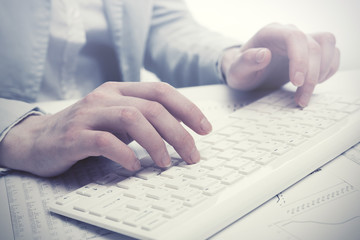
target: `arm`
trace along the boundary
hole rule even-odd
[[[145,67],[149,70],[153,72],[163,81],[171,83],[174,87],[179,87],[199,85],[219,83],[223,82],[216,65],[220,55],[224,49],[230,46],[239,45],[238,40],[229,39],[219,34],[210,31],[201,26],[194,20],[183,1],[165,1],[159,0],[154,2],[153,14],[145,56]]]

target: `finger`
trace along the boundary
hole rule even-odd
[[[288,57],[289,59],[289,76],[290,80],[294,85],[299,87],[303,85],[306,79],[309,64],[308,61],[309,52],[308,54],[308,40],[305,34],[295,28],[291,28],[291,29],[283,32],[285,38]]]
[[[264,79],[262,76],[264,68],[270,64],[271,58],[271,52],[266,48],[252,48],[243,52],[235,59],[233,63],[230,67],[227,74],[227,81],[229,86],[236,89],[243,90],[250,90],[255,88],[261,84]]]
[[[131,97],[124,97],[121,104],[124,106],[131,106],[139,110],[140,112],[151,125],[155,128],[159,135],[171,145],[172,145],[182,158],[186,162],[191,164],[196,163],[200,160],[200,155],[197,149],[193,138],[187,130],[180,124],[178,120],[167,111],[162,105],[157,102]],[[131,136],[136,140],[135,136],[128,131]],[[111,129],[111,131],[119,131],[116,129]]]
[[[133,151],[125,144],[109,132],[100,131],[86,130],[80,134],[77,149],[82,151],[83,156],[79,156],[79,160],[85,158],[89,156],[103,156],[113,161],[118,163],[128,170],[133,171],[139,170],[141,166],[139,161],[136,157]]]
[[[123,84],[119,90],[122,95],[135,97],[157,102],[164,106],[174,117],[182,121],[193,130],[199,134],[208,134],[212,130],[212,126],[205,116],[198,107],[179,92],[174,88],[168,84],[159,82],[160,83],[127,83]]]
[[[193,138],[187,130],[180,124],[178,120],[165,109],[162,105],[157,102],[145,100],[139,98],[135,98],[127,97],[127,100],[131,100],[131,104],[137,108],[154,127],[163,138],[177,151],[184,161],[191,164],[196,163],[200,160],[200,155],[197,149]]]
[[[340,65],[340,50],[337,48],[336,47],[332,63],[328,73],[324,79],[323,81],[325,81],[335,74],[338,70]]]
[[[295,100],[298,104],[298,105],[302,107],[306,107],[308,104],[319,78],[321,65],[321,48],[317,42],[310,38],[309,38],[308,42],[309,56],[308,62],[309,66],[308,65],[308,70],[305,81],[302,86],[298,88],[296,93],[295,96]]]
[[[334,35],[330,33],[317,33],[312,35],[313,39],[314,39],[318,42],[321,47],[321,67],[319,79],[319,83],[324,81],[329,73],[332,65],[334,56],[336,51],[336,40]]]
[[[125,131],[130,137],[136,141],[143,147],[144,147],[156,164],[161,167],[166,167],[170,166],[170,157],[167,151],[164,141],[157,131],[136,107],[121,106],[123,107],[110,107],[97,109],[96,114],[93,114],[89,124],[91,128],[96,129],[104,130],[112,132],[121,132]]]

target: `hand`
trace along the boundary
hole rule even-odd
[[[298,87],[295,97],[295,101],[302,107],[306,107],[317,83],[323,82],[332,76],[339,69],[340,56],[340,52],[336,45],[336,38],[330,33],[318,33],[310,35],[306,35],[300,31],[294,26],[275,24],[270,24],[259,31],[246,43],[240,48],[232,48],[227,50],[224,54],[223,60],[221,64],[222,70],[229,86],[241,90],[250,90],[260,87],[278,87],[284,84],[290,80],[292,84]]]
[[[168,84],[162,83],[119,83],[109,82],[102,85],[73,105],[54,115],[30,116],[10,130],[0,145],[0,165],[19,170],[27,171],[40,176],[54,176],[65,171],[78,161],[90,156],[104,156],[120,164],[131,171],[140,169],[140,164],[134,153],[127,145],[134,139],[147,150],[149,154],[159,167],[166,167],[170,165],[170,158],[165,146],[164,140],[171,144],[183,159],[190,164],[198,162],[200,158],[192,137],[179,122],[182,121],[197,133],[206,134],[211,131],[211,125],[202,113],[196,106]]]

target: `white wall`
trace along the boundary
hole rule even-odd
[[[303,31],[309,33],[319,31],[328,31],[334,33],[337,39],[337,44],[341,51],[341,64],[340,69],[344,70],[353,69],[360,69],[360,0],[254,0],[186,0],[191,11],[196,19],[203,25],[231,37],[234,37],[244,42],[250,38],[257,30],[269,23],[274,22],[285,24],[294,24]]]

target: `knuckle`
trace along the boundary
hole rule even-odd
[[[101,102],[103,98],[104,99],[106,95],[102,92],[100,91],[95,91],[97,90],[93,91],[88,94],[83,98],[83,102],[86,104],[92,105],[98,102]]]
[[[292,28],[288,30],[286,36],[287,34],[288,39],[295,42],[296,41],[307,41],[307,37],[306,34],[299,30],[295,28]]]
[[[174,91],[174,89],[170,84],[163,82],[159,82],[155,84],[154,85],[154,91],[156,92],[157,96],[161,98],[161,97],[169,95],[170,93]]]
[[[297,26],[293,24],[288,24],[285,26],[289,29],[298,30]]]
[[[146,116],[150,118],[155,118],[162,114],[165,110],[165,109],[160,103],[153,101],[148,101],[147,103],[146,101],[144,108],[145,108]]]
[[[329,32],[325,32],[324,34],[323,32],[321,39],[322,37],[322,42],[324,42],[328,43],[332,45],[335,45],[336,43],[336,39],[335,35]]]
[[[104,83],[99,87],[102,88],[109,89],[109,88],[111,89],[115,87],[118,83],[116,82],[110,81],[108,81]]]
[[[310,52],[318,55],[321,54],[321,47],[318,43],[314,41],[310,41],[308,45],[309,46],[309,50]]]
[[[283,27],[283,25],[277,22],[272,22],[268,24],[263,27],[260,31],[265,31],[274,29],[278,29]]]
[[[97,149],[102,149],[108,147],[110,145],[111,145],[112,140],[111,139],[110,133],[106,132],[99,132],[94,135],[93,144],[94,142],[94,147],[99,148]]]
[[[139,110],[134,107],[125,107],[120,110],[119,116],[122,121],[128,125],[133,124],[133,123],[138,122],[141,117],[141,114]]]

